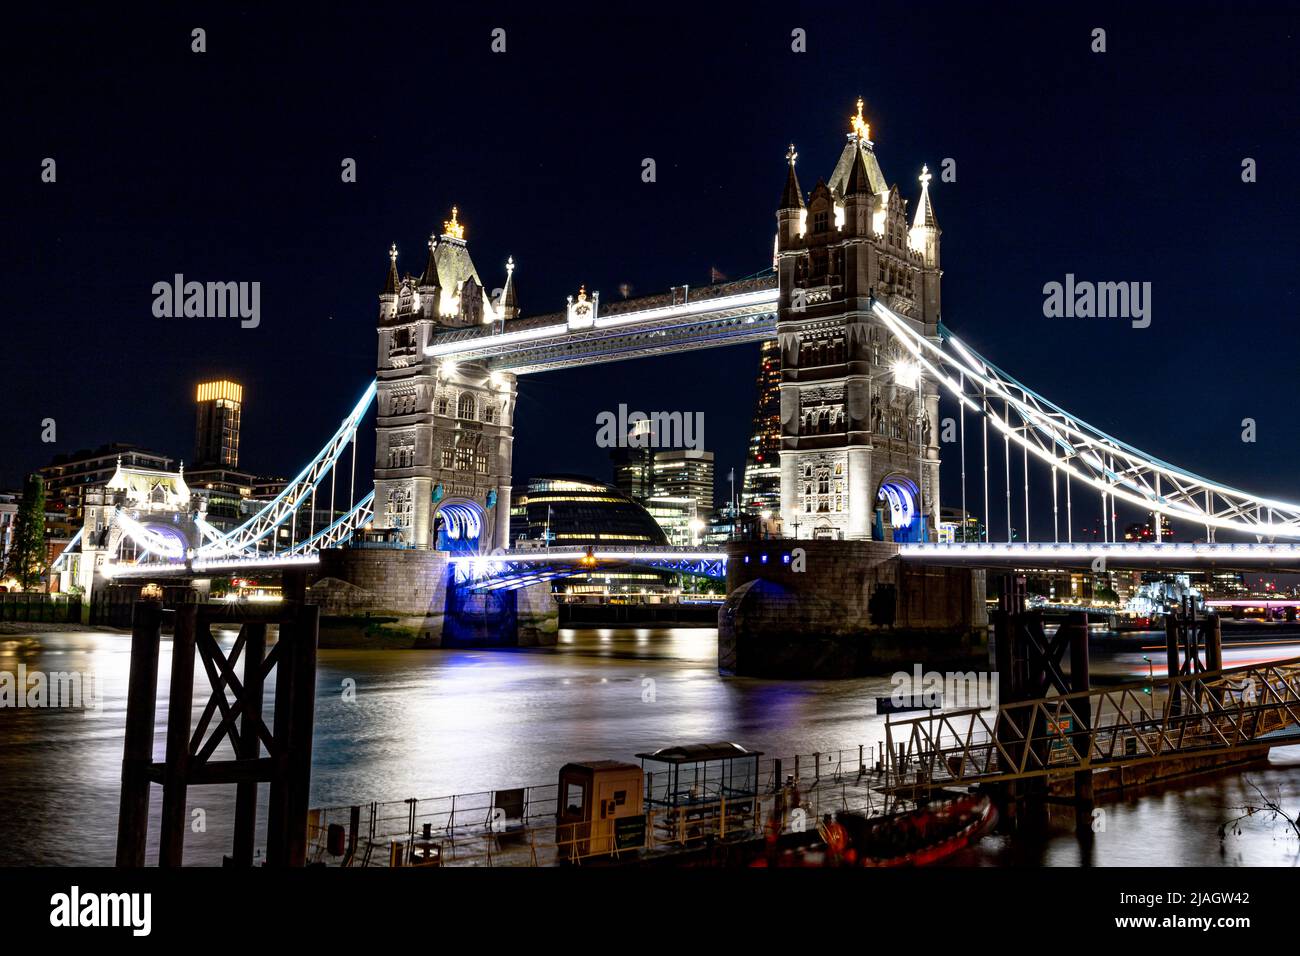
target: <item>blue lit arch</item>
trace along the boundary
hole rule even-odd
[[[435,513],[434,524],[436,539],[435,547],[439,550],[455,553],[477,553],[480,549],[480,544],[486,524],[486,512],[477,502],[464,498],[449,498],[440,505]]]
[[[914,481],[900,473],[885,477],[877,491],[877,499],[886,503],[889,510],[893,541],[898,542],[925,541],[925,533],[919,512],[920,493]]]

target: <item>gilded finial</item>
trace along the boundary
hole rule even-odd
[[[928,184],[932,177],[928,170],[928,165],[924,164],[922,173],[918,178],[923,188],[923,190],[928,188]]]
[[[390,247],[389,253],[391,262],[395,263],[398,255],[397,248],[394,242]]]
[[[458,222],[458,207],[453,205],[451,219],[444,222],[444,235],[461,240],[463,240],[465,231],[464,226]]]
[[[859,96],[856,104],[857,110],[856,115],[851,117],[851,127],[854,135],[858,138],[864,140],[869,140],[870,130],[870,126],[865,121],[863,115],[864,100]]]
[[[790,142],[786,156],[788,162],[791,167],[795,165],[798,155],[794,144]]]

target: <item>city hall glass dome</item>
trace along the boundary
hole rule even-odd
[[[668,540],[664,532],[645,509],[610,484],[574,475],[545,475],[532,478],[512,490],[510,529],[511,542],[549,540],[554,547],[570,546],[639,547],[668,545]]]

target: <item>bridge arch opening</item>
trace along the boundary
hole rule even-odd
[[[183,560],[193,544],[182,528],[178,527],[179,516],[175,516],[177,521],[170,523],[154,520],[142,522],[119,522],[122,532],[117,540],[116,548],[110,559],[116,563],[141,563],[145,562],[172,563]]]
[[[877,491],[876,498],[883,506],[877,506],[875,536],[878,540],[891,540],[897,542],[916,542],[925,540],[925,533],[919,507],[920,495],[919,489],[913,480],[903,474],[890,474],[883,479]]]
[[[450,498],[440,504],[434,515],[435,546],[438,550],[456,553],[476,553],[480,551],[480,544],[486,524],[486,511],[478,502],[465,498]]]

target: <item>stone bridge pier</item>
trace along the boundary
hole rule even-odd
[[[728,596],[719,616],[719,670],[725,674],[777,678],[839,678],[906,670],[918,663],[931,670],[986,668],[988,664],[988,628],[984,570],[942,567],[901,561],[897,545],[890,542],[774,539],[766,541],[736,542],[728,546]]]

